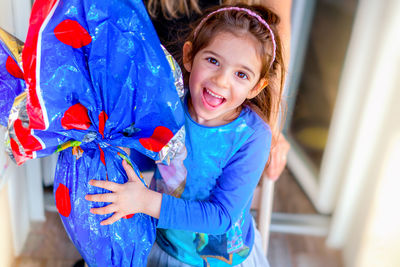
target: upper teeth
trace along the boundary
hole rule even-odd
[[[208,93],[213,96],[217,98],[223,99],[222,98],[224,97],[215,94],[209,90],[207,89],[206,88],[207,93]]]

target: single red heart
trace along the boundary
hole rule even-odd
[[[12,151],[13,156],[17,164],[20,165],[22,164],[29,159],[32,159],[33,157],[33,156],[32,152],[27,152],[26,155],[22,155],[22,154],[19,149],[19,147],[16,141],[12,138],[10,138],[10,144]]]
[[[37,151],[43,149],[42,145],[41,144],[37,139],[36,137],[31,134],[31,130],[29,127],[25,128],[22,124],[22,120],[18,119],[14,121],[14,127],[15,133],[20,143],[27,153],[34,151]]]
[[[67,19],[58,24],[54,29],[54,33],[57,39],[63,43],[70,46],[74,48],[80,48],[87,45],[91,43],[92,39],[90,35],[84,27],[76,21]]]
[[[6,61],[6,70],[13,76],[17,78],[22,79],[24,78],[23,73],[19,66],[14,60],[11,56],[8,56],[7,60]]]
[[[62,216],[67,217],[70,215],[71,209],[71,202],[70,197],[69,190],[64,184],[60,183],[57,189],[55,194],[56,206],[59,212]]]
[[[128,215],[127,215],[122,218],[127,219],[133,218],[132,217],[136,214],[130,214]]]
[[[154,129],[152,136],[151,136],[147,138],[140,138],[139,141],[143,147],[151,151],[158,152],[167,144],[174,135],[172,131],[169,129],[163,126],[159,126]]]
[[[68,130],[73,129],[86,130],[90,127],[91,123],[91,122],[88,115],[88,110],[81,104],[79,103],[72,106],[66,110],[62,118],[61,119],[61,124],[63,128]]]

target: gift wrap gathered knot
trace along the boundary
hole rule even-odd
[[[8,144],[11,155],[19,165],[31,158],[45,157],[58,151],[59,156],[55,174],[54,189],[56,204],[67,233],[89,266],[145,266],[147,257],[155,239],[155,223],[153,218],[144,214],[130,215],[109,226],[101,226],[100,222],[111,215],[97,215],[90,213],[90,208],[104,206],[108,204],[85,201],[85,195],[103,193],[108,191],[88,184],[91,179],[111,181],[124,184],[128,179],[122,165],[123,157],[132,165],[137,175],[141,177],[138,167],[120,147],[125,147],[136,150],[156,161],[167,164],[184,142],[184,114],[180,98],[183,94],[181,74],[175,62],[164,52],[141,0],[36,0],[33,5],[28,34],[22,54],[22,60],[13,53],[13,44],[2,37],[0,51],[0,123],[8,122]]]

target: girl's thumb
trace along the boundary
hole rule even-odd
[[[124,170],[125,170],[128,177],[128,181],[137,181],[138,179],[138,178],[133,169],[132,166],[129,165],[125,159],[124,159],[122,163]]]

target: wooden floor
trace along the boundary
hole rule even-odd
[[[332,249],[326,247],[325,242],[325,238],[313,236],[286,234],[276,233],[271,233],[270,237],[269,246],[268,257],[271,267],[342,267],[341,255],[340,251]],[[273,212],[309,214],[316,214],[316,211],[312,205],[290,173],[286,170],[275,185]]]
[[[80,255],[70,241],[63,227],[58,213],[46,212],[46,222],[42,223],[34,223],[23,251],[22,255],[16,259],[14,267],[71,267],[76,261],[80,259]],[[270,240],[270,247],[268,257],[271,267],[342,267],[340,252],[327,248],[324,243],[324,238],[309,236],[272,233]],[[311,204],[293,178],[289,172],[285,171],[280,180],[276,183],[274,197],[274,211],[278,212],[301,213],[316,213]]]
[[[58,213],[50,212],[46,212],[46,222],[42,223],[33,223],[32,228],[25,245],[21,256],[17,258],[14,267],[71,267],[75,262],[81,258],[78,252],[70,240],[65,231]]]

